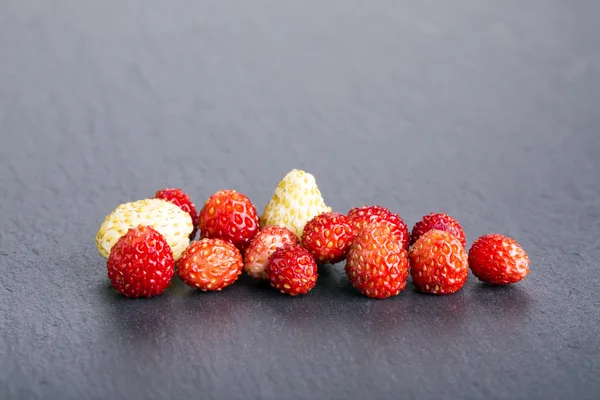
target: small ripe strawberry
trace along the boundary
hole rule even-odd
[[[282,226],[288,228],[300,239],[305,225],[309,221],[314,217],[322,213],[331,211],[331,208],[326,205],[313,175],[304,171],[294,169],[287,174],[278,184],[271,199],[267,204],[260,218],[260,223],[261,227],[270,226]]]
[[[430,230],[420,237],[410,249],[409,254],[413,283],[417,290],[428,293],[439,294],[448,294],[455,293],[463,287],[467,279],[468,273],[468,263],[467,254],[459,239],[447,231],[435,230]]]
[[[224,240],[230,242],[242,252],[245,250],[259,230],[259,219],[255,207],[249,199],[244,195],[233,190],[221,190],[212,195],[205,203],[199,215],[199,226],[201,234],[201,238],[214,238]]]
[[[192,242],[190,246],[185,250],[177,264],[177,273],[181,280],[188,285],[199,289],[203,291],[219,291],[235,282],[241,273],[243,266],[243,261],[240,253],[237,248],[230,243],[219,239],[203,239],[201,240]]]
[[[129,229],[139,226],[151,226],[163,236],[171,248],[175,261],[179,258],[184,249],[188,246],[190,241],[189,237],[193,229],[193,224],[190,215],[177,206],[167,201],[160,199],[144,199],[137,201],[121,204],[106,217],[97,233],[95,240],[98,251],[103,257],[108,258],[111,249],[116,243]]]
[[[174,261],[171,249],[162,235],[152,227],[146,226],[140,226],[135,228],[130,228],[125,235],[120,238],[111,250],[107,262],[108,276],[114,288],[123,295],[130,298],[150,297],[162,294],[170,284],[174,273]]]
[[[373,222],[362,229],[357,236],[350,249],[345,269],[352,285],[361,293],[367,297],[381,299],[397,295],[405,288],[409,269],[407,254],[399,237],[394,232],[398,227],[385,219]]]
[[[194,203],[191,201],[190,197],[179,188],[171,189],[173,188],[166,188],[156,192],[154,198],[161,199],[165,200],[179,207],[184,211],[188,213],[192,219],[193,227],[194,227],[192,232],[190,235],[190,239],[194,238],[196,234],[198,225],[198,214],[195,207]]]
[[[334,264],[345,259],[355,236],[346,216],[342,214],[334,212],[329,212],[318,215],[308,222],[304,228],[302,239],[302,244],[313,256],[318,264],[329,263]]]
[[[288,244],[277,249],[270,257],[267,272],[271,285],[282,293],[286,293],[295,296],[299,294],[306,294],[315,286],[318,277],[317,266],[313,258],[308,251],[299,245],[292,244]]]
[[[264,228],[255,236],[245,253],[245,263],[244,268],[247,273],[254,278],[264,280],[268,279],[266,268],[268,264],[269,258],[278,248],[286,244],[298,244],[299,242],[295,234],[288,229],[283,227],[269,226]]]
[[[408,251],[409,239],[409,232],[407,227],[403,220],[398,215],[393,213],[386,208],[379,206],[368,206],[364,206],[359,208],[354,208],[348,212],[348,221],[354,231],[355,236],[366,226],[375,221],[386,220],[395,225],[394,234],[398,235],[402,243],[404,249]]]
[[[459,223],[452,217],[444,213],[432,213],[425,216],[418,222],[414,226],[412,231],[410,245],[412,246],[422,235],[431,230],[440,230],[449,232],[459,239],[464,248],[466,245],[466,240],[464,232]]]
[[[518,243],[511,238],[497,234],[489,234],[476,239],[469,251],[468,258],[471,270],[478,279],[489,284],[502,285],[506,285],[517,282],[525,278],[529,272],[529,267],[530,261],[526,253]]]

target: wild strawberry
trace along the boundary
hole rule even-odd
[[[331,212],[318,215],[308,222],[304,228],[302,238],[302,244],[313,256],[318,264],[329,263],[334,264],[345,259],[352,243],[354,236],[353,231],[348,222],[348,218],[343,214]]]
[[[96,245],[99,252],[102,256],[108,258],[111,248],[129,229],[139,226],[151,226],[163,236],[171,248],[175,261],[179,258],[184,249],[189,245],[189,237],[193,229],[193,224],[190,215],[177,206],[167,201],[160,199],[144,199],[119,205],[112,213],[105,218],[96,236]]]
[[[255,236],[245,253],[245,263],[244,268],[247,273],[254,278],[264,280],[268,279],[267,273],[266,269],[268,265],[269,257],[280,247],[286,244],[299,244],[298,239],[294,233],[283,227],[269,226],[264,228]]]
[[[348,219],[349,223],[353,229],[355,237],[364,227],[375,221],[386,220],[397,226],[393,231],[399,237],[404,249],[408,251],[409,237],[408,228],[404,222],[398,215],[393,213],[386,208],[379,206],[368,206],[364,206],[359,208],[354,208],[348,212]]]
[[[198,225],[198,214],[196,210],[195,206],[188,195],[178,188],[174,189],[169,188],[165,188],[156,192],[154,198],[161,199],[168,201],[179,207],[184,211],[188,213],[192,219],[194,229],[190,235],[190,241],[194,238],[196,234]]]
[[[410,249],[409,254],[413,283],[418,291],[436,294],[450,294],[458,291],[464,286],[468,275],[468,263],[467,254],[459,239],[447,231],[435,230],[430,230],[420,237]]]
[[[359,292],[368,297],[381,299],[396,295],[405,288],[409,269],[407,254],[400,239],[395,232],[397,225],[385,220],[378,220],[364,227],[358,234],[349,251],[345,270],[352,284]]]
[[[219,291],[235,282],[241,273],[243,266],[243,262],[242,257],[237,248],[230,243],[219,239],[204,239],[192,242],[184,252],[177,264],[177,273],[181,280],[188,285],[199,289],[203,291]]]
[[[432,213],[425,216],[418,222],[414,226],[412,232],[410,245],[412,246],[422,235],[431,230],[440,230],[449,232],[459,239],[459,240],[464,248],[466,245],[466,240],[464,232],[459,223],[452,217],[444,213]]]
[[[124,236],[120,237],[111,250],[107,262],[108,276],[114,288],[123,295],[130,298],[150,297],[162,294],[170,284],[174,273],[174,261],[171,249],[162,235],[152,227],[144,226],[130,228]]]
[[[313,258],[308,251],[299,245],[292,244],[288,244],[277,249],[270,257],[267,272],[271,285],[282,293],[286,293],[294,296],[308,293],[315,285],[318,277],[317,266]]]
[[[259,229],[259,220],[255,207],[249,199],[244,195],[233,190],[221,190],[212,195],[205,203],[199,215],[199,226],[201,234],[201,238],[214,238],[224,240],[229,242],[243,252],[257,233]]]
[[[272,198],[266,206],[260,219],[261,227],[270,226],[282,226],[288,228],[300,239],[302,235],[304,227],[308,221],[320,214],[332,211],[325,203],[316,183],[314,176],[303,171],[294,169],[287,174],[278,185],[274,193]]]
[[[471,270],[478,279],[489,284],[506,285],[517,282],[525,278],[529,272],[529,267],[530,261],[527,254],[517,242],[511,238],[497,234],[489,234],[476,239],[469,251],[468,258]]]

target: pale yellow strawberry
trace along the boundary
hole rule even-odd
[[[331,208],[326,205],[320,191],[317,186],[314,176],[309,173],[299,170],[294,169],[285,176],[278,185],[272,198],[266,206],[260,220],[261,228],[268,226],[282,226],[288,228],[300,239],[302,235],[304,227],[308,221],[320,214],[331,211]]]
[[[96,245],[99,252],[102,256],[108,258],[111,249],[121,236],[125,235],[129,228],[136,227],[140,225],[153,227],[163,236],[171,248],[175,261],[179,258],[181,254],[189,245],[189,236],[193,229],[193,224],[190,215],[177,206],[167,201],[160,199],[145,199],[137,201],[121,204],[109,215],[105,219],[96,235]]]

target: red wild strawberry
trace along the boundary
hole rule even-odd
[[[292,244],[288,244],[277,249],[270,257],[267,270],[268,278],[272,286],[282,293],[286,293],[295,296],[299,294],[307,294],[316,284],[318,275],[317,266],[313,258],[308,251],[299,245]]]
[[[402,243],[404,249],[408,251],[409,237],[409,232],[407,227],[403,220],[396,214],[391,213],[387,208],[375,205],[377,206],[364,206],[359,208],[355,208],[349,211],[348,216],[348,221],[353,229],[355,236],[367,225],[373,222],[383,220],[387,220],[395,225],[394,234],[398,235]]]
[[[259,219],[255,207],[249,199],[244,195],[233,190],[221,190],[212,195],[205,203],[199,215],[199,226],[202,238],[214,238],[224,240],[231,243],[243,252],[257,233],[259,229]]]
[[[188,285],[199,289],[203,291],[219,291],[235,282],[241,273],[243,266],[242,257],[237,248],[230,243],[219,239],[203,239],[201,240],[192,242],[182,255],[177,264],[177,273],[181,280]]]
[[[468,263],[467,254],[459,239],[447,231],[435,230],[430,230],[420,237],[410,249],[409,254],[413,283],[417,290],[428,293],[439,294],[450,294],[458,291],[464,286],[468,275]]]
[[[342,214],[333,212],[327,212],[319,215],[310,220],[304,228],[302,238],[302,244],[313,256],[319,264],[329,263],[334,264],[345,259],[355,236],[346,216]]]
[[[153,228],[148,226],[141,226],[134,228],[130,228],[117,242],[111,249],[107,262],[108,276],[114,288],[121,294],[129,298],[150,297],[162,294],[170,284],[174,273],[174,259],[171,249],[162,235]]]
[[[178,188],[174,189],[169,188],[165,188],[156,192],[154,198],[165,200],[179,207],[184,211],[188,213],[192,219],[194,229],[190,235],[190,239],[194,238],[196,234],[198,226],[198,215],[194,204],[188,195]]]
[[[362,229],[351,246],[345,269],[352,285],[361,293],[368,297],[381,299],[396,295],[405,288],[409,269],[407,254],[400,239],[394,232],[398,226],[386,220],[374,221]]]
[[[464,248],[466,245],[466,240],[464,232],[461,226],[455,219],[448,215],[443,213],[432,213],[425,216],[418,222],[414,226],[412,232],[410,245],[412,246],[422,235],[431,230],[440,230],[449,232],[459,239],[459,240]]]
[[[287,228],[275,226],[267,226],[260,231],[254,238],[245,253],[245,263],[244,268],[247,273],[254,278],[264,280],[268,279],[266,270],[270,256],[280,247],[286,244],[299,244],[297,236]]]
[[[529,267],[530,261],[526,253],[518,243],[511,238],[497,234],[490,234],[478,238],[473,244],[469,252],[468,258],[470,267],[474,275],[480,280],[489,284],[506,285],[517,282],[525,278],[529,272]]]

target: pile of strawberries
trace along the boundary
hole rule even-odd
[[[351,209],[346,215],[332,211],[324,202],[313,176],[303,171],[293,170],[283,178],[260,218],[253,203],[244,195],[233,190],[220,190],[208,198],[199,213],[187,194],[179,189],[162,189],[153,198],[120,205],[104,221],[96,237],[96,244],[101,255],[107,257],[108,275],[114,288],[129,298],[160,296],[170,284],[175,274],[186,284],[204,291],[219,291],[235,282],[243,270],[254,279],[269,280],[272,287],[291,296],[308,293],[317,283],[319,264],[333,264],[346,260],[345,271],[353,287],[367,297],[380,299],[397,295],[405,288],[409,273],[417,291],[435,294],[451,294],[461,289],[466,282],[469,268],[478,279],[489,284],[505,285],[521,281],[529,273],[529,257],[514,239],[497,234],[490,234],[477,238],[467,254],[465,235],[458,221],[443,213],[425,215],[413,228],[411,234],[401,218],[387,209],[376,205]],[[200,239],[194,240],[199,229]]]

